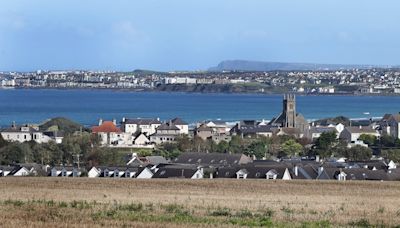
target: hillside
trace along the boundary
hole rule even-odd
[[[362,69],[367,69],[375,66],[369,65],[356,65],[334,64],[324,64],[302,63],[296,63],[274,62],[251,61],[243,60],[227,60],[221,62],[215,67],[211,67],[208,71],[271,71],[280,70],[284,71],[295,70],[327,70],[350,69],[357,68]]]
[[[51,119],[48,121],[39,126],[40,130],[45,131],[62,131],[67,134],[71,134],[84,128],[83,127],[83,126],[66,118],[62,117],[58,117]]]

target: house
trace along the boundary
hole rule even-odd
[[[181,129],[176,126],[170,121],[169,123],[165,123],[156,128],[156,133],[150,135],[150,141],[153,143],[158,144],[174,142],[177,137],[181,135]]]
[[[187,152],[181,154],[176,158],[172,161],[175,163],[184,164],[192,164],[217,167],[218,166],[229,166],[245,164],[253,162],[251,158],[243,154],[216,153],[201,153],[191,152]]]
[[[29,170],[26,168],[22,166],[15,166],[14,169],[6,176],[27,176],[31,174]]]
[[[100,141],[102,145],[112,145],[125,144],[127,143],[125,142],[129,140],[129,134],[123,134],[123,133],[120,128],[119,129],[116,125],[116,121],[115,120],[111,121],[104,121],[100,119],[98,126],[96,126],[92,127],[92,134],[96,134],[100,137]]]
[[[179,118],[175,118],[171,120],[170,119],[170,123],[180,129],[180,134],[188,134],[189,132],[188,122],[187,124],[186,122]]]
[[[322,133],[329,132],[334,132],[338,137],[338,132],[336,128],[334,127],[327,127],[321,126],[317,126],[315,127],[310,127],[307,136],[307,138],[314,140],[320,137]]]
[[[47,143],[51,141],[53,141],[57,143],[61,143],[63,138],[63,134],[60,132],[44,132],[40,131],[38,126],[30,125],[17,126],[14,121],[10,128],[5,129],[1,130],[1,134],[4,140],[12,142],[23,142],[34,141],[38,143]]]
[[[201,124],[201,125],[195,128],[194,131],[194,135],[201,138],[201,139],[206,140],[211,138],[214,134],[214,130],[206,125],[205,124]]]
[[[233,135],[238,135],[242,137],[259,137],[257,136],[271,137],[274,133],[274,131],[276,128],[270,125],[260,125],[256,122],[241,121],[241,122],[235,125],[229,132]]]
[[[361,126],[352,126],[350,127],[345,127],[343,131],[341,133],[339,137],[341,139],[345,140],[350,143],[354,143],[359,140],[360,136],[364,134],[367,135],[371,135],[377,137],[381,136],[380,135],[378,131],[368,126],[365,127]]]
[[[225,121],[217,120],[209,120],[204,122],[204,125],[212,129],[215,134],[225,134],[229,133],[229,132],[231,128]]]
[[[284,165],[278,164],[280,165],[270,166],[256,166],[252,164],[241,166],[241,168],[236,173],[236,178],[239,179],[277,179],[288,180],[292,179],[289,169],[289,168]]]
[[[10,166],[0,166],[0,177],[4,177],[9,175],[15,168],[16,167]]]
[[[304,135],[300,129],[296,128],[294,128],[282,127],[277,129],[275,134],[278,136],[292,136],[296,138],[302,138]]]
[[[218,144],[219,142],[224,141],[228,142],[231,140],[231,136],[229,134],[228,136],[229,130],[227,132],[225,127],[221,128],[222,127],[211,127],[209,126],[205,123],[202,124],[198,125],[194,130],[194,135],[204,140],[210,139],[214,141],[214,142]],[[218,126],[213,124],[209,122],[207,123],[212,126]]]
[[[139,118],[133,119],[123,118],[121,124],[122,131],[128,133],[135,133],[140,132],[148,136],[155,133],[157,128],[158,127],[162,124],[158,118],[157,119],[153,119]]]
[[[204,174],[202,169],[194,166],[193,166],[171,165],[173,166],[166,166],[158,169],[156,173],[154,174],[152,178],[179,178],[196,179],[200,179],[204,178]]]
[[[50,172],[50,176],[55,177],[80,177],[82,173],[82,171],[76,167],[70,166],[55,166],[51,168]]]
[[[137,179],[149,179],[153,177],[154,173],[149,167],[144,167],[139,170],[137,175],[136,176]]]
[[[134,138],[133,139],[133,144],[136,145],[146,145],[150,144],[150,140],[146,134],[141,132],[137,133],[133,133]]]
[[[390,136],[400,139],[400,114],[393,114],[395,115],[391,115],[387,121],[387,128],[388,128],[387,132],[388,132]]]
[[[88,177],[91,178],[100,177],[101,173],[101,169],[97,168],[94,166],[88,171]]]

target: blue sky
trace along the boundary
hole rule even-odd
[[[1,0],[0,5],[0,70],[13,70],[26,71],[40,69],[75,69],[132,70],[137,68],[159,70],[189,70],[206,69],[228,59],[237,59],[269,61],[356,64],[381,64],[400,65],[400,1],[396,0],[214,0],[117,0],[113,1],[91,0]]]

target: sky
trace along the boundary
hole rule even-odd
[[[203,70],[216,65],[221,61],[238,59],[244,60],[287,62],[354,64],[400,65],[400,1],[395,0],[219,0],[64,0],[0,0],[0,71],[65,70],[69,69],[130,71],[136,69],[147,69],[163,71],[184,70]]]

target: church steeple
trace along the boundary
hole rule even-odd
[[[295,95],[293,94],[286,94],[284,95],[283,106],[283,113],[284,113],[286,118],[285,123],[285,127],[292,128],[296,127],[296,104]]]

